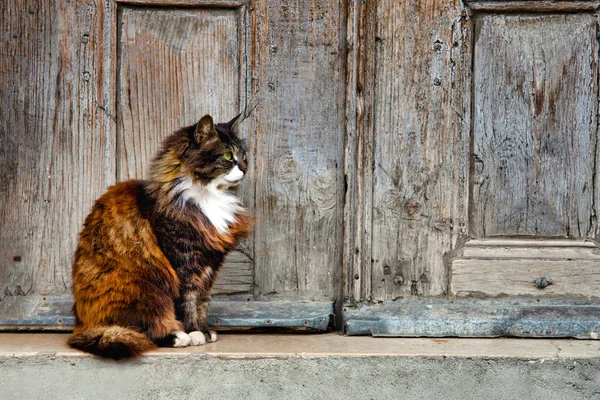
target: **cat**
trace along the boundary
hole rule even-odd
[[[152,162],[148,179],[123,181],[112,186],[96,202],[84,223],[74,257],[72,273],[76,327],[68,342],[70,346],[104,357],[116,359],[134,357],[154,347],[167,344],[180,347],[216,341],[216,333],[209,328],[206,318],[212,285],[227,253],[251,233],[253,221],[249,213],[229,190],[240,182],[247,172],[246,147],[234,131],[238,116],[226,123],[214,124],[211,115],[204,115],[197,124],[181,129],[165,139],[162,149]]]

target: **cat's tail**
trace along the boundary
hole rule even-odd
[[[72,347],[107,358],[119,359],[135,357],[148,350],[156,347],[156,344],[146,335],[125,327],[115,326],[103,326],[105,327],[83,328],[76,328],[73,334],[68,340],[68,344]]]

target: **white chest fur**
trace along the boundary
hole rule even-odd
[[[208,185],[201,187],[193,184],[191,178],[186,178],[175,187],[175,193],[181,193],[180,199],[182,207],[189,201],[194,202],[220,233],[226,232],[229,224],[235,222],[235,214],[243,209],[237,197],[223,190],[217,188],[222,182],[215,181]]]

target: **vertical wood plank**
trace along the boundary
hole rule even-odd
[[[0,110],[0,171],[3,177],[0,189],[0,318],[17,320],[29,318],[34,310],[27,304],[36,304],[47,296],[67,296],[70,292],[70,264],[81,224],[94,200],[114,179],[114,168],[110,156],[114,141],[98,123],[104,117],[99,103],[98,86],[101,61],[97,58],[95,50],[101,41],[101,28],[95,3],[91,1],[71,2],[32,2],[9,0],[0,7],[0,87],[0,96],[4,102]]]
[[[494,15],[483,16],[477,20],[474,79],[474,142],[472,212],[472,227],[475,238],[505,235],[561,236],[580,238],[593,233],[596,212],[594,203],[596,142],[598,105],[596,17],[592,13],[536,16]]]
[[[346,191],[344,210],[344,301],[358,302],[371,295],[371,242],[373,163],[373,133],[374,79],[375,65],[371,61],[371,52],[375,45],[376,14],[374,6],[357,0],[352,2],[348,12],[347,44],[348,48],[347,59],[346,96],[346,134],[344,164]]]
[[[386,300],[416,296],[436,296],[446,294],[448,278],[444,255],[456,247],[459,239],[465,235],[467,194],[466,177],[467,172],[468,134],[464,120],[468,115],[468,101],[455,95],[456,91],[465,89],[465,75],[456,76],[456,62],[462,62],[453,57],[453,49],[464,47],[470,38],[462,36],[460,4],[441,1],[420,2],[416,1],[399,2],[386,0],[377,2],[377,25],[373,61],[376,66],[375,74],[373,216],[372,221],[372,300]]]
[[[254,37],[252,56],[252,75],[261,100],[261,107],[257,110],[254,129],[256,136],[256,225],[255,238],[257,294],[285,293],[290,292],[302,295],[335,296],[341,287],[342,225],[344,189],[343,172],[344,104],[344,3],[338,0],[287,1],[260,0],[253,3],[252,26]]]

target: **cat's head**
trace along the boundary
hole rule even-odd
[[[188,147],[181,157],[182,165],[182,172],[189,177],[196,183],[203,185],[210,184],[225,188],[237,185],[243,178],[247,171],[247,162],[246,147],[244,143],[237,135],[234,128],[239,115],[227,123],[214,124],[211,115],[204,115],[196,125],[187,129]]]

